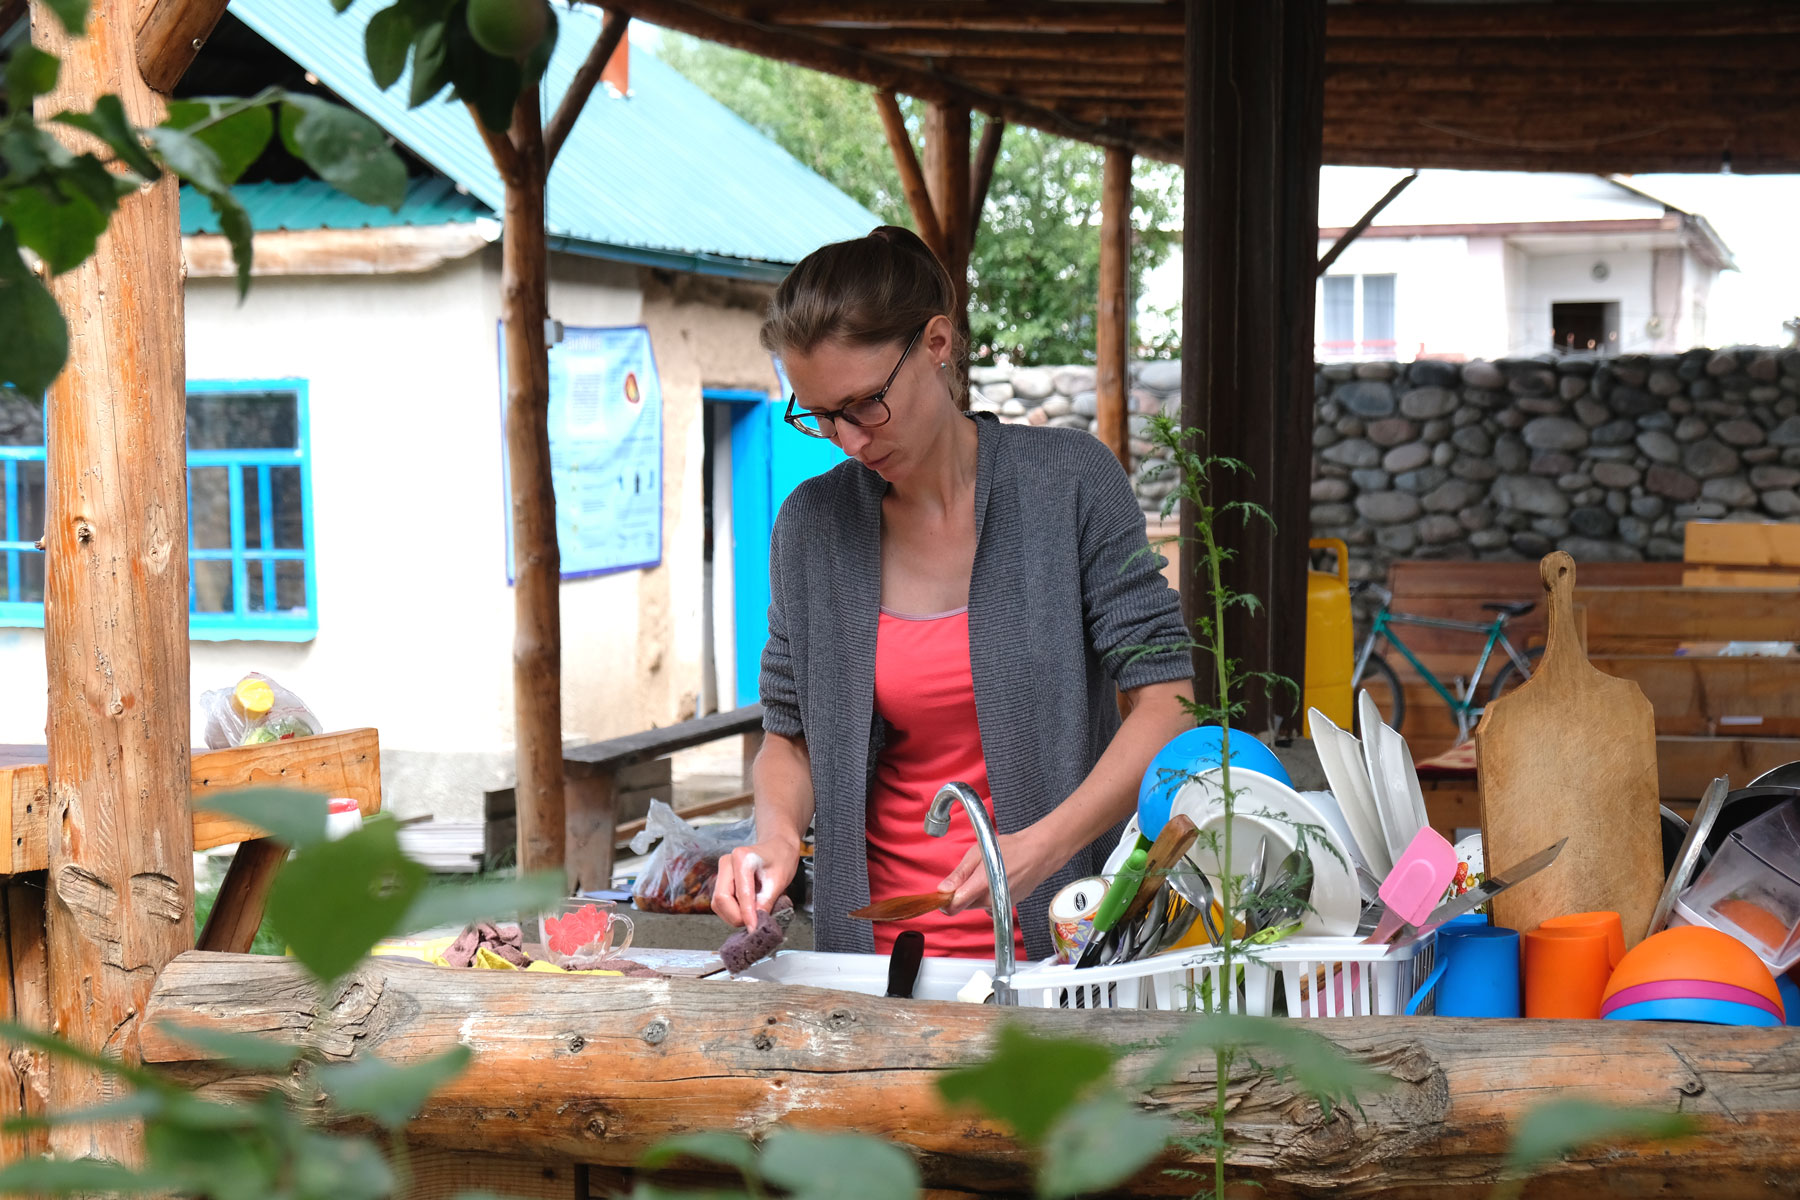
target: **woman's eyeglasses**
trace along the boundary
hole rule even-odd
[[[887,423],[893,414],[884,400],[906,359],[926,326],[922,326],[914,334],[881,389],[867,397],[849,402],[835,410],[811,411],[797,409],[797,396],[790,395],[784,420],[802,433],[819,438],[830,438],[836,435],[836,421],[840,419],[859,428],[873,428]]]

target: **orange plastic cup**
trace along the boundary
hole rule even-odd
[[[1604,924],[1551,928],[1546,924],[1523,934],[1521,939],[1524,973],[1524,1015],[1529,1018],[1598,1019],[1601,1015],[1602,998],[1615,965],[1610,932]]]
[[[1547,919],[1540,924],[1539,929],[1556,931],[1573,930],[1601,930],[1607,937],[1610,968],[1616,968],[1625,955],[1625,947],[1620,914],[1610,911],[1596,911],[1570,914]]]

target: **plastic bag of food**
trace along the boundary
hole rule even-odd
[[[205,741],[209,750],[289,740],[323,733],[323,725],[300,698],[263,674],[252,671],[230,688],[207,691],[200,697],[200,705],[206,719]]]
[[[686,914],[710,912],[719,859],[737,847],[754,841],[754,819],[695,827],[687,823],[662,801],[652,799],[643,830],[631,840],[632,852],[643,855],[653,843],[660,842],[638,875],[633,891],[636,908],[647,912]]]

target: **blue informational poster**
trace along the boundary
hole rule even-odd
[[[566,579],[659,565],[662,551],[662,396],[648,330],[636,326],[603,328],[565,327],[563,341],[550,347],[548,424],[562,577]],[[509,500],[508,545],[509,579],[512,561]]]

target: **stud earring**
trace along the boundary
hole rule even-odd
[[[947,361],[938,363],[940,370],[947,369],[949,365]]]

